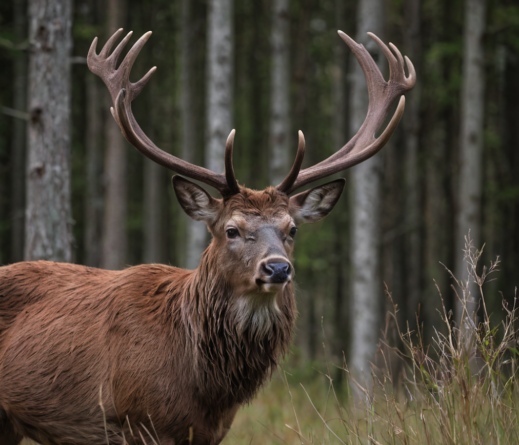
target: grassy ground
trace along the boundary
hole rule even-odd
[[[284,371],[280,370],[273,379],[258,395],[253,402],[239,411],[231,429],[223,444],[227,445],[242,444],[301,444],[299,431],[306,437],[329,437],[325,424],[320,419],[316,409],[326,417],[329,426],[340,428],[339,418],[333,393],[328,392],[329,386],[326,382],[324,377],[316,377],[311,380],[305,378],[306,383],[301,385],[296,377],[286,376],[287,381],[283,381]],[[341,443],[332,439],[328,443]],[[311,399],[306,395],[307,391]]]

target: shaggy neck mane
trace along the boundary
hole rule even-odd
[[[190,277],[186,294],[190,296],[182,315],[195,356],[195,373],[200,394],[203,400],[211,399],[215,402],[231,405],[248,402],[275,368],[289,347],[296,313],[292,282],[288,284],[281,295],[262,294],[242,296],[233,294],[231,286],[227,283],[210,246],[203,255],[199,266]]]

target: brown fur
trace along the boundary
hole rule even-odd
[[[174,187],[187,214],[205,217],[213,238],[197,269],[192,271],[161,265],[140,265],[120,271],[108,271],[76,265],[41,261],[19,263],[0,268],[0,445],[17,445],[23,435],[46,445],[89,445],[102,444],[142,443],[140,437],[154,436],[162,445],[187,444],[191,433],[193,444],[219,444],[228,430],[239,406],[249,401],[269,376],[289,346],[296,313],[292,280],[269,288],[256,281],[262,263],[273,256],[289,263],[294,241],[288,233],[301,213],[310,223],[312,208],[318,220],[331,210],[342,190],[343,182],[335,182],[291,198],[271,188],[258,192],[242,188],[241,193],[225,200],[206,198],[201,188],[180,178]],[[241,237],[229,240],[225,232],[230,224],[240,230]],[[305,204],[306,196],[312,196],[310,205]]]
[[[228,282],[229,268],[219,257],[217,237],[204,254],[199,269],[191,271],[160,265],[142,265],[119,271],[107,271],[75,265],[46,262],[26,262],[0,268],[0,422],[9,420],[12,425],[0,431],[0,444],[15,444],[22,434],[42,443],[77,444],[98,444],[106,442],[103,413],[99,403],[101,398],[111,444],[123,443],[123,433],[129,441],[132,434],[126,424],[128,419],[134,436],[155,432],[163,444],[182,444],[189,436],[189,428],[193,427],[194,443],[218,444],[227,431],[240,404],[249,401],[288,348],[295,316],[293,289],[291,283],[276,297],[279,310],[271,312],[271,329],[260,337],[251,329],[238,330],[232,283]],[[274,214],[272,205],[277,198],[266,193],[249,199],[238,196],[231,199],[225,211],[268,217]]]

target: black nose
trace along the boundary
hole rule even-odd
[[[290,273],[290,266],[288,263],[280,262],[274,263],[268,263],[263,265],[264,273],[268,276],[271,283],[281,283],[286,282]]]

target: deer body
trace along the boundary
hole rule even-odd
[[[57,437],[62,439],[56,443],[88,445],[106,443],[105,418],[111,444],[123,443],[123,434],[132,443],[131,430],[140,441],[140,433],[151,442],[148,432],[157,437],[162,444],[183,444],[189,437],[191,427],[194,444],[217,444],[225,436],[239,406],[252,398],[289,346],[295,314],[293,287],[288,285],[282,293],[266,297],[276,299],[274,312],[267,311],[265,320],[256,325],[249,323],[242,327],[239,299],[214,283],[224,278],[204,275],[211,252],[207,251],[198,270],[190,271],[159,265],[141,265],[118,271],[109,271],[68,264],[37,262],[20,263],[0,268],[0,370],[0,405],[7,408],[14,430],[45,444]],[[219,303],[208,314],[206,299]]]
[[[132,114],[131,105],[153,73],[155,68],[134,84],[128,80],[133,63],[151,33],[147,33],[136,42],[119,66],[117,61],[132,33],[110,52],[122,29],[111,37],[97,56],[95,39],[87,57],[89,68],[105,81],[114,103],[113,115],[125,138],[150,159],[177,172],[216,188],[223,198],[216,199],[196,184],[180,176],[173,176],[173,186],[181,207],[191,218],[205,222],[213,239],[194,272],[161,265],[142,265],[115,272],[74,265],[45,262],[20,263],[0,268],[0,445],[17,445],[26,436],[46,445],[88,445],[138,443],[216,445],[224,438],[240,405],[250,400],[288,350],[296,313],[293,286],[294,271],[291,260],[298,225],[316,222],[328,215],[338,201],[346,182],[342,178],[289,197],[299,187],[341,171],[374,155],[388,141],[403,113],[405,100],[402,95],[392,120],[378,138],[373,138],[397,97],[414,86],[415,74],[411,62],[406,58],[409,75],[404,74],[404,58],[392,44],[391,49],[371,34],[390,62],[390,77],[386,82],[368,52],[341,31],[341,37],[353,51],[366,75],[370,100],[367,118],[357,134],[333,156],[311,167],[301,170],[305,149],[304,135],[299,131],[299,145],[293,167],[281,184],[258,192],[238,185],[232,166],[234,129],[228,138],[225,151],[225,172],[221,175],[164,153],[145,135]]]

